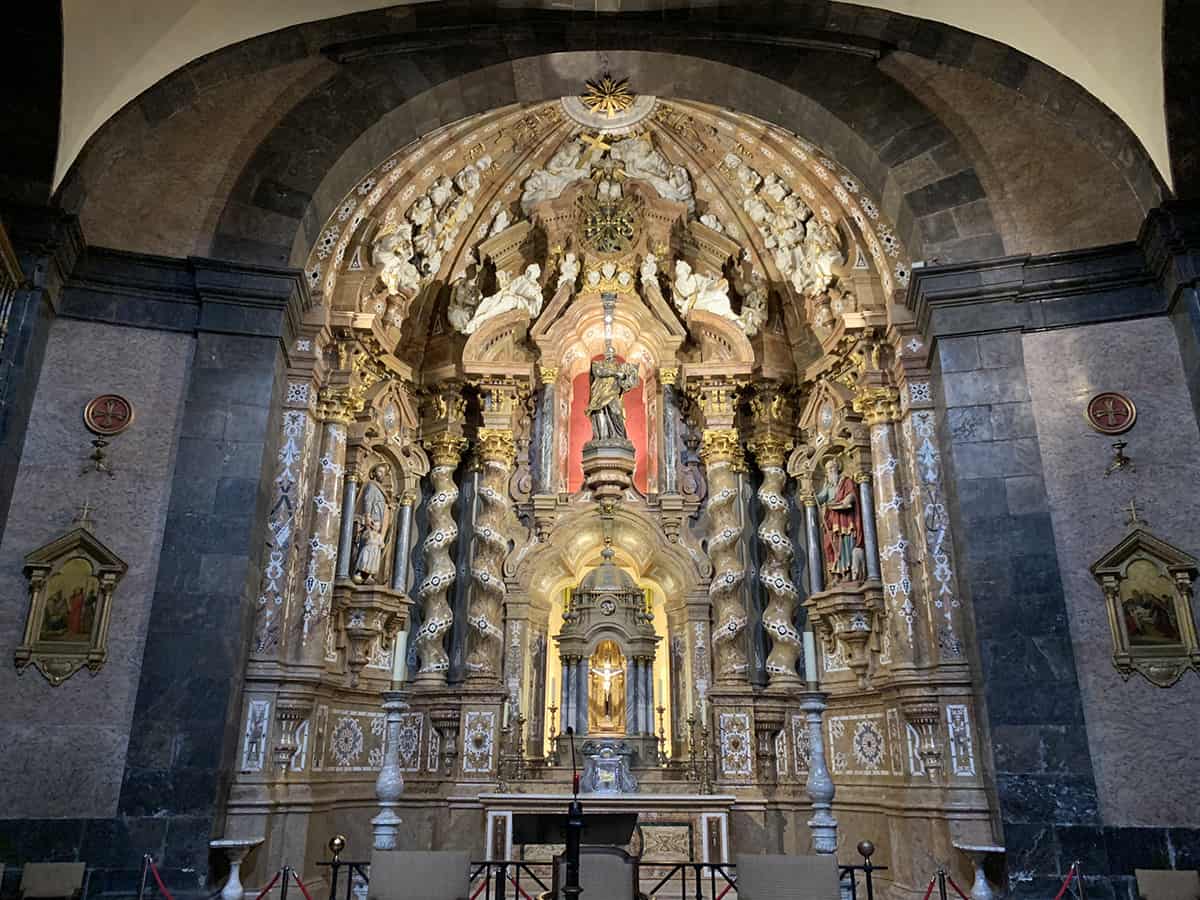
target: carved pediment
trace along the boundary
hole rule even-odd
[[[532,377],[534,356],[527,343],[531,321],[528,312],[522,309],[514,309],[484,323],[467,341],[463,349],[463,372],[469,375],[492,374],[502,374]]]

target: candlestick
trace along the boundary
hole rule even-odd
[[[816,649],[815,644],[815,637],[811,628],[804,631],[803,638],[803,643],[805,674],[806,681],[811,685],[815,686],[818,681]]]
[[[663,681],[661,675],[657,679],[657,696],[661,701],[665,696],[663,689]]]

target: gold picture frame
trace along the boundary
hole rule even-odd
[[[1200,672],[1200,651],[1192,605],[1194,581],[1198,573],[1197,560],[1141,528],[1136,528],[1092,566],[1090,570],[1104,592],[1112,637],[1114,665],[1126,681],[1136,671],[1158,687],[1169,687],[1177,682],[1189,668]]]
[[[94,675],[106,661],[113,591],[127,570],[127,565],[85,527],[78,527],[26,555],[24,573],[29,583],[29,607],[23,640],[14,653],[14,663],[19,673],[32,664],[52,685],[58,686],[85,665]]]

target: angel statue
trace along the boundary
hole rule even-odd
[[[454,282],[451,288],[451,295],[447,312],[447,318],[453,328],[462,334],[473,317],[482,299],[480,290],[474,277],[465,274]]]
[[[411,297],[419,288],[420,274],[411,261],[414,251],[411,226],[405,222],[379,236],[372,246],[372,263],[380,268],[379,277],[391,295],[403,295]]]
[[[737,318],[732,310],[728,294],[728,283],[726,279],[695,273],[689,263],[683,260],[677,260],[675,267],[675,279],[673,283],[674,302],[681,315],[686,318],[694,309],[713,313],[732,320]]]
[[[486,321],[512,309],[525,309],[531,318],[536,318],[542,309],[543,294],[540,282],[541,270],[539,264],[533,263],[528,266],[522,274],[513,278],[503,271],[496,273],[500,288],[497,293],[483,299],[479,304],[472,318],[461,330],[466,334],[472,334]]]
[[[586,411],[591,420],[593,440],[607,440],[611,439],[628,440],[622,398],[624,394],[636,387],[639,379],[636,366],[630,363],[618,363],[613,348],[609,346],[603,359],[594,361],[591,365],[589,402]]]

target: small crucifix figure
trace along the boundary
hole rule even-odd
[[[584,133],[580,135],[580,140],[585,143],[592,152],[592,156],[593,160],[603,155],[603,153],[611,148],[611,144],[607,143],[599,133],[595,135],[591,135]]]

